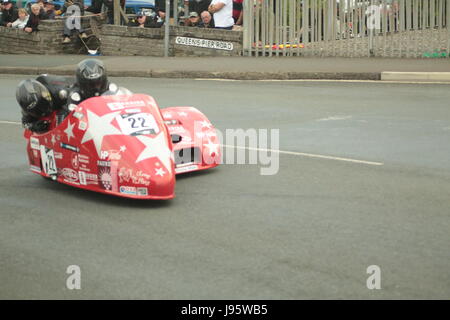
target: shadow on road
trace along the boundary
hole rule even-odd
[[[114,206],[120,206],[126,208],[138,208],[155,209],[167,207],[171,205],[172,200],[146,200],[123,198],[111,195],[99,193],[92,191],[81,189],[67,185],[44,178],[43,177],[39,183],[43,188],[55,193],[55,197],[59,195],[68,198],[76,198],[77,200],[81,200],[93,202],[106,204]]]

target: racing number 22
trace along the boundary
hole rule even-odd
[[[146,128],[147,126],[145,124],[146,119],[141,117],[135,118],[131,117],[127,119],[129,120],[127,121],[131,122],[131,128],[136,129],[142,128]],[[138,121],[140,121],[140,126],[139,126],[135,123]]]

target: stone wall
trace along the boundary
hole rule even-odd
[[[27,33],[22,30],[4,27],[0,27],[0,53],[21,54],[21,53],[38,54],[60,54],[65,53],[72,54],[85,53],[86,51],[84,46],[81,42],[78,37],[72,37],[72,43],[66,44],[62,44],[63,36],[63,20],[48,20],[46,21],[41,21],[39,28],[40,32]],[[89,34],[89,21],[83,18],[82,25]]]
[[[205,29],[189,27],[172,27],[171,25],[170,30],[169,55],[174,56],[237,56],[242,54],[242,32],[238,31],[231,31],[212,29]],[[107,55],[131,55],[154,56],[164,56],[164,28],[141,28],[135,27],[113,26],[108,25],[103,27],[101,34],[102,54]],[[225,42],[232,46],[233,50],[224,50],[200,47],[189,45],[177,44],[177,37],[181,37],[193,39],[200,39],[195,42],[206,40],[202,43],[210,43],[218,41],[222,43]]]
[[[26,33],[22,30],[0,27],[0,53],[18,54],[22,53],[43,54],[86,54],[86,48],[78,37],[72,37],[72,42],[68,44],[62,44],[63,20],[47,20],[40,23],[39,32]],[[170,42],[169,55],[174,56],[237,56],[242,54],[242,31],[232,31],[186,27],[174,27],[170,26]],[[164,56],[164,28],[145,28],[105,25],[99,29],[99,36],[101,44],[100,51],[102,55],[130,56],[134,55],[151,56]],[[90,35],[89,20],[84,18],[82,25]],[[225,50],[210,48],[214,46],[233,50]],[[199,47],[198,45],[210,47]]]

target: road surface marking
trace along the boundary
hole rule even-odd
[[[433,85],[450,85],[450,82],[443,82],[435,81],[433,82],[429,81],[425,82],[417,81],[390,81],[384,80],[386,81],[378,80],[361,80],[331,79],[258,79],[248,79],[244,80],[240,79],[211,78],[196,78],[193,80],[200,81],[210,81],[229,82],[246,81],[269,82],[327,82],[331,83],[335,82],[348,83],[367,83],[390,84],[413,84],[420,85],[424,84]]]
[[[6,121],[0,120],[0,124],[6,124],[17,125],[21,125],[21,123],[17,122],[10,121]]]
[[[339,161],[346,162],[362,164],[377,166],[382,166],[385,164],[381,162],[368,161],[364,160],[340,157],[325,155],[307,153],[299,152],[288,151],[268,149],[255,148],[251,147],[247,147],[227,145],[222,145],[222,147],[229,148],[243,149],[253,151],[271,152],[275,153],[291,155],[306,157],[313,158],[317,158],[322,159]]]
[[[347,162],[362,164],[378,166],[385,165],[381,162],[377,162],[355,159],[347,158],[316,154],[298,152],[278,150],[247,147],[227,145],[222,145],[222,147],[228,148],[232,148],[249,150],[254,151],[271,152],[275,153],[291,155],[307,157],[311,158],[315,158],[331,160]],[[22,125],[18,122],[0,120],[0,124]]]

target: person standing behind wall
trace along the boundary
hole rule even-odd
[[[164,20],[165,19],[166,11],[166,0],[155,0],[155,9],[159,17]],[[170,16],[172,19],[173,15],[174,1],[172,0],[170,0]]]
[[[212,0],[211,4],[207,10],[213,15],[216,29],[232,30],[234,23],[232,14],[233,6],[233,0]]]
[[[211,0],[189,0],[189,12],[197,12],[197,13],[200,17],[203,11],[207,11],[210,4],[211,4]]]
[[[36,3],[31,6],[31,13],[30,13],[28,21],[24,29],[25,32],[29,33],[38,31],[38,27],[40,20],[42,20],[40,15],[41,9],[40,5]]]
[[[2,26],[7,26],[11,24],[18,19],[18,12],[14,5],[11,1],[7,0],[3,0],[2,19]]]
[[[235,25],[242,26],[243,22],[243,1],[245,0],[233,0],[233,17],[235,24]]]

